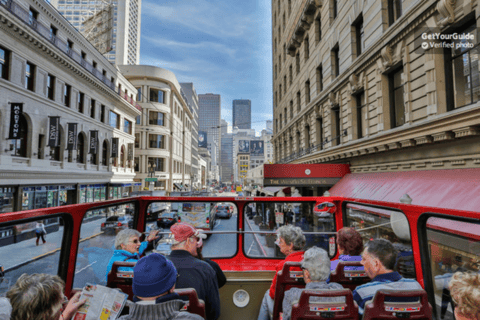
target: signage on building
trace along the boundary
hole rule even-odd
[[[240,153],[249,153],[250,151],[250,141],[248,140],[239,140],[238,151]]]
[[[207,132],[203,131],[199,131],[198,134],[198,147],[203,148],[207,148]]]
[[[20,136],[21,126],[20,119],[23,112],[23,103],[11,103],[11,115],[10,126],[9,135],[8,139],[19,139],[22,137]]]
[[[89,152],[90,154],[94,154],[96,155],[98,151],[98,131],[96,130],[91,130],[90,133],[89,148]]]
[[[264,154],[264,141],[262,140],[252,140],[254,141],[250,141],[250,154],[255,156],[263,156]]]
[[[77,123],[68,123],[67,126],[67,150],[76,150],[77,146]]]
[[[117,158],[118,156],[119,139],[120,138],[112,138],[112,148],[111,157],[113,158]]]
[[[264,178],[264,186],[274,186],[278,185],[279,186],[306,186],[304,187],[310,186],[319,187],[326,186],[324,187],[332,186],[342,178],[275,178]]]
[[[49,117],[49,118],[48,141],[47,146],[52,147],[57,147],[60,145],[59,136],[59,126],[60,117],[56,116],[54,117]]]

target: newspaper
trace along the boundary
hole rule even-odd
[[[80,299],[86,299],[85,304],[79,308],[73,319],[74,320],[113,320],[117,318],[122,310],[129,295],[114,289],[99,285],[94,285],[86,283],[87,284],[82,291]]]

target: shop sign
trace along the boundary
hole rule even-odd
[[[8,139],[19,139],[21,138],[20,133],[21,129],[20,125],[20,117],[23,112],[23,103],[11,103],[11,113],[10,126],[9,135]]]
[[[89,153],[92,154],[96,155],[98,151],[98,131],[96,130],[90,130],[89,150]]]
[[[56,117],[49,117],[49,125],[48,138],[48,142],[47,146],[52,147],[57,147],[60,145],[59,140],[59,126],[60,117],[54,116]]]
[[[264,178],[264,186],[332,186],[338,182],[342,178]]]
[[[76,150],[77,148],[77,123],[68,123],[67,133],[67,150]]]

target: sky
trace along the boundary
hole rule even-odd
[[[174,72],[179,82],[192,82],[198,94],[212,93],[221,95],[221,117],[232,125],[232,100],[237,99],[250,99],[252,104],[252,128],[259,132],[266,127],[265,121],[273,119],[272,101],[271,0],[142,0],[140,64],[157,66]]]

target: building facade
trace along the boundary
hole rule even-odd
[[[2,42],[0,46],[0,94],[2,102],[0,106],[0,191],[3,200],[0,212],[16,211],[119,198],[133,191],[135,173],[133,168],[135,117],[141,113],[135,102],[137,92],[134,86],[126,80],[112,64],[104,57],[60,14],[46,2],[23,0],[14,0],[0,6],[1,23],[0,28]]]
[[[251,100],[240,99],[238,100],[233,100],[232,104],[233,116],[233,127],[237,127],[240,129],[251,129]]]
[[[350,1],[294,1],[272,0],[274,129],[273,141],[276,163],[349,163],[352,173],[473,168],[480,166],[479,91],[478,73],[469,66],[476,59],[478,12],[478,1]],[[459,33],[474,34],[474,40],[455,40],[452,44],[461,46],[458,50],[433,46],[429,43],[423,44],[422,35],[437,32],[445,34]]]
[[[233,180],[234,175],[234,171],[233,169],[234,165],[233,160],[233,133],[224,133],[221,137],[221,148],[220,171],[220,180],[222,184],[231,184]]]
[[[135,87],[137,91],[138,103],[142,108],[143,112],[136,120],[135,143],[135,162],[136,182],[142,183],[142,187],[149,187],[149,183],[145,182],[145,178],[158,178],[154,183],[154,190],[164,190],[168,192],[190,190],[191,183],[193,115],[186,101],[183,97],[180,85],[175,76],[171,71],[157,67],[136,65],[118,66],[122,73]]]
[[[236,127],[233,128],[232,137],[233,137],[232,142],[233,154],[232,161],[234,165],[234,170],[233,174],[235,183],[243,183],[243,179],[246,177],[246,173],[255,163],[262,158],[258,156],[250,156],[251,141],[259,139],[255,137],[255,129],[239,129]],[[248,160],[248,164],[244,163]],[[242,156],[241,160],[238,158]],[[251,163],[249,162],[254,161]]]
[[[214,141],[218,147],[215,155],[217,159],[220,158],[220,136],[221,132],[220,128],[221,122],[221,96],[217,94],[208,93],[206,94],[198,94],[199,102],[199,131],[203,131],[207,132],[207,142]]]
[[[141,0],[117,0],[110,3],[113,5],[113,14],[111,50],[105,53],[105,57],[112,63],[116,65],[128,65],[139,64],[140,52],[141,11]],[[75,27],[83,33],[85,31],[82,22],[93,15],[97,12],[105,8],[106,4],[104,1],[66,0],[50,0],[51,4]]]

